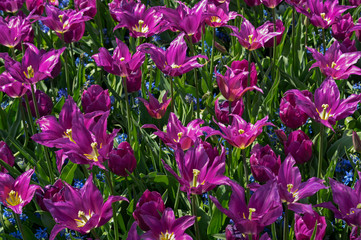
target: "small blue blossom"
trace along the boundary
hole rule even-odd
[[[41,31],[45,33],[48,33],[50,30],[50,28],[43,24],[41,20],[38,20],[39,26]]]
[[[348,159],[342,158],[341,158],[339,162],[337,164],[335,170],[338,173],[342,173],[346,171],[348,171],[352,169],[352,166]]]
[[[74,184],[73,185],[74,187],[79,189],[83,187],[84,185],[85,180],[78,179],[74,179]]]
[[[23,239],[19,230],[16,232],[14,232],[10,233],[11,236],[18,239]]]
[[[9,106],[9,102],[10,101],[6,100],[5,101],[1,103],[1,108],[4,110]]]
[[[46,228],[42,229],[41,226],[40,228],[36,230],[35,237],[38,239],[46,239],[48,238],[48,234],[46,230],[48,229]]]
[[[208,193],[203,193],[205,194],[202,194],[203,199],[202,199],[204,204],[207,205],[209,205],[209,199],[208,201],[209,197],[208,199]]]
[[[59,7],[60,9],[64,9],[64,8],[68,7],[69,3],[69,0],[60,0],[59,3]]]
[[[346,171],[345,174],[344,179],[343,177],[342,182],[346,185],[350,185],[348,184],[353,182],[353,170],[349,170],[351,171]]]
[[[61,100],[62,96],[63,97],[66,99],[68,97],[67,88],[63,89],[62,88],[58,90],[58,97],[57,95],[56,100],[57,102]]]
[[[29,218],[28,217],[25,213],[21,213],[23,214],[20,214],[20,219],[21,221],[25,221]]]
[[[99,181],[104,182],[105,182],[105,176],[103,172],[99,171],[98,175],[97,173],[96,176],[96,177]]]
[[[35,182],[39,183],[38,179],[35,172],[34,173],[32,176],[32,180]]]
[[[122,134],[118,134],[115,139],[116,139],[117,143],[120,144],[121,142],[125,142],[126,141],[128,136],[126,135],[128,134],[123,133]]]
[[[153,40],[155,42],[161,41],[161,37],[158,35],[153,35],[152,41]]]

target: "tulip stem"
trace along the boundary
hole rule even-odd
[[[214,50],[216,35],[216,28],[212,28],[213,33],[212,46],[211,51],[212,51],[211,55],[210,68],[210,76],[211,80],[213,77],[214,68],[213,70],[214,63],[214,56],[215,48]]]
[[[202,239],[200,238],[200,234],[199,227],[197,217],[197,195],[192,195],[192,215],[195,216],[195,224],[194,224],[196,235],[196,239],[198,240]]]
[[[251,51],[248,51],[248,71],[247,82],[247,86],[245,87],[250,87],[251,85]],[[247,91],[246,94],[246,106],[249,119],[249,121],[253,120],[251,119],[252,115],[251,112],[250,95],[250,91]]]
[[[293,70],[292,75],[295,76],[296,70],[296,61],[295,63],[296,55],[296,51],[295,46],[296,48],[295,41],[295,8],[293,5],[292,12],[292,41],[293,39],[292,46],[293,62]]]
[[[26,147],[28,143],[29,137],[28,131],[26,125],[26,121],[24,107],[22,104],[22,100],[21,98],[17,98],[19,99],[19,106],[21,113],[21,115],[24,127],[25,139],[23,147]]]
[[[116,217],[116,213],[117,213],[115,204],[117,203],[112,203],[113,220],[114,222],[114,240],[119,240],[118,222]],[[110,189],[111,195],[115,195],[114,190],[112,183],[111,177],[110,176],[109,171],[105,170],[104,171],[105,175],[108,185]]]
[[[283,240],[288,240],[288,210],[286,205],[285,215],[284,217],[284,221],[283,236]]]
[[[200,116],[200,110],[199,97],[198,80],[197,75],[196,68],[192,71],[194,71],[194,81],[196,92],[196,97],[197,101],[196,99],[197,109],[197,117],[199,120]],[[192,40],[192,38],[190,37],[188,38],[190,47],[191,53],[193,56],[196,56],[194,46]]]
[[[318,161],[317,178],[321,179],[322,171],[323,152],[323,150],[324,126],[323,124],[320,124],[319,141],[319,148]],[[317,202],[319,203],[323,202],[321,200],[321,194],[319,190],[317,193]]]
[[[28,97],[26,93],[24,96],[25,98],[25,102],[28,115],[29,120],[28,124],[29,123],[28,125],[30,125],[31,133],[31,135],[34,135],[36,133],[35,130],[34,125],[32,121],[32,117],[31,110]]]
[[[325,56],[326,50],[326,39],[325,34],[325,30],[324,28],[322,32],[323,34],[323,53]]]
[[[16,221],[17,224],[20,232],[22,236],[22,239],[25,240],[26,240],[26,239],[22,225],[20,219],[19,214],[16,214],[14,211],[14,214]]]
[[[33,102],[36,115],[36,118],[39,119],[40,117],[39,109],[38,108],[37,99],[36,99],[34,86],[35,85],[31,84],[31,90]]]
[[[171,112],[174,112],[174,93],[173,84],[173,80],[171,76],[169,76],[171,89]]]
[[[244,185],[246,192],[246,196],[249,202],[250,196],[250,192],[248,186],[248,172],[246,158],[246,154],[245,149],[243,149],[241,150],[242,154],[242,157],[244,169],[244,179],[245,187]]]
[[[123,84],[125,95],[126,106],[127,116],[128,138],[130,145],[131,143],[131,115],[129,103],[128,97],[128,93],[127,86],[126,77],[123,77],[122,80],[123,80]]]
[[[273,59],[272,74],[273,80],[275,80],[276,68],[276,62],[277,54],[276,50],[277,46],[277,36],[274,37],[273,48]],[[275,8],[272,8],[273,21],[274,25],[274,32],[276,32],[276,13]]]

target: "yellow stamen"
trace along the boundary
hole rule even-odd
[[[167,229],[165,233],[161,232],[161,234],[159,238],[159,240],[175,240],[174,232],[170,233],[169,233]]]
[[[174,140],[175,142],[179,142],[179,141],[183,135],[183,132],[179,132],[177,135],[178,137],[177,141],[175,138]]]
[[[73,219],[76,221],[77,227],[83,227],[88,221],[92,216],[93,215],[89,209],[89,215],[86,215],[83,211],[79,211],[78,214],[78,218],[80,219]]]
[[[14,191],[15,190],[11,190],[9,193],[7,198],[6,199],[7,204],[11,206],[14,206],[18,205],[24,201],[22,199],[21,196],[19,196],[19,193]]]
[[[212,16],[211,18],[211,22],[214,23],[220,23],[221,21],[221,19],[217,16]]]
[[[64,15],[59,15],[58,17],[61,23],[63,23],[63,19]]]
[[[321,13],[320,15],[323,20],[327,21],[328,24],[330,24],[331,20],[328,16],[326,19],[326,13]]]
[[[72,129],[67,129],[65,133],[64,133],[66,138],[69,138],[70,141],[74,143],[76,143],[72,137]]]
[[[201,172],[197,169],[193,169],[193,182],[192,187],[197,187],[198,185],[198,176],[200,173]]]
[[[147,33],[149,30],[149,28],[146,24],[145,25],[143,20],[139,20],[138,23],[138,25],[135,25],[132,29],[133,31],[143,33]]]
[[[25,71],[23,72],[26,78],[29,79],[33,78],[34,76],[34,70],[32,66],[31,65],[27,67],[27,74]]]
[[[322,104],[322,108],[323,108],[322,112],[320,113],[316,107],[316,110],[320,116],[321,119],[324,120],[328,120],[329,117],[333,116],[333,114],[330,114],[330,113],[332,109],[331,108],[328,112],[326,111],[329,107],[329,105],[327,104]]]
[[[253,34],[249,35],[248,36],[248,40],[251,45],[253,42]]]
[[[239,134],[243,134],[245,131],[242,129],[240,129],[238,130]]]
[[[287,189],[289,193],[290,191],[290,194],[293,187],[293,184],[287,184]]]
[[[91,154],[84,154],[87,158],[96,162],[98,161],[99,154],[98,152],[97,145],[99,145],[95,142],[91,143],[92,150],[93,150]]]
[[[183,65],[178,65],[173,63],[171,66],[173,69],[177,69],[181,67]]]
[[[120,61],[124,61],[125,59],[126,58],[122,57],[121,56]]]
[[[248,219],[251,220],[252,218],[252,213],[256,211],[256,209],[254,208],[249,208],[249,214]]]
[[[360,209],[361,209],[361,203],[358,203],[357,207],[355,208]]]

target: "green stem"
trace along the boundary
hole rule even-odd
[[[323,124],[319,124],[322,126],[320,126],[319,141],[319,150],[318,161],[318,165],[317,178],[321,178],[322,170],[323,153],[323,142],[324,128]]]
[[[248,171],[246,159],[246,154],[245,149],[241,149],[242,154],[242,158],[244,169],[244,179],[245,187],[244,185],[246,192],[246,196],[249,202],[250,196],[250,192],[248,186]]]
[[[72,95],[72,92],[69,76],[68,62],[67,55],[67,48],[64,52],[64,59],[65,75],[66,79],[67,91],[69,96]]]
[[[26,147],[28,143],[29,138],[28,129],[26,126],[27,126],[26,122],[26,118],[25,114],[24,107],[22,104],[22,98],[18,98],[19,102],[19,106],[21,113],[21,115],[24,127],[25,138],[24,145],[22,146]]]
[[[174,208],[174,212],[177,213],[179,202],[180,189],[180,185],[178,183],[178,185],[175,201]]]
[[[272,238],[272,240],[277,240],[277,233],[275,224],[274,222],[271,226]]]
[[[25,98],[25,102],[28,115],[29,120],[28,124],[29,123],[28,125],[30,125],[31,133],[31,135],[34,135],[36,133],[35,130],[32,118],[31,110],[28,97],[26,93],[24,96]]]
[[[273,63],[272,72],[273,80],[275,80],[276,65],[277,51],[276,53],[277,43],[277,36],[274,37],[273,52]],[[274,25],[274,32],[276,32],[276,13],[275,8],[272,8],[273,21]]]
[[[200,111],[199,96],[198,79],[197,75],[196,68],[192,71],[194,71],[194,82],[196,90],[197,107],[197,118],[200,118]],[[192,56],[195,56],[195,51],[194,46],[192,42],[192,38],[190,37],[188,38],[191,52]]]
[[[288,210],[286,206],[284,221],[283,234],[283,240],[288,240]]]
[[[202,239],[200,238],[200,234],[199,227],[197,217],[197,195],[193,195],[191,196],[192,198],[192,215],[195,216],[195,224],[194,224],[196,235],[196,239],[198,240]]]
[[[212,78],[214,70],[213,68],[214,64],[214,57],[215,47],[214,49],[216,36],[215,32],[216,34],[216,29],[214,28],[212,28],[213,33],[212,46],[211,60],[210,65],[210,77]]]
[[[326,35],[325,31],[327,30],[323,29],[322,33],[323,31],[323,52],[324,56],[326,52],[326,42],[325,33]]]
[[[3,233],[7,234],[6,233],[5,230],[5,226],[3,218],[3,211],[1,203],[0,205],[0,216],[1,226],[3,226]]]
[[[293,5],[292,14],[292,41],[293,39],[292,46],[293,63],[293,70],[292,75],[294,76],[296,72],[296,66],[295,62],[296,56],[296,51],[295,46],[296,48],[295,41],[295,8]]]
[[[171,112],[174,112],[174,93],[173,84],[173,80],[171,76],[169,76],[171,89]]]
[[[17,214],[14,212],[15,217],[16,221],[17,224],[20,232],[22,236],[22,239],[25,240],[26,240],[26,239],[22,225],[20,219],[19,214]]]
[[[122,79],[123,81],[123,85],[125,94],[125,98],[126,106],[127,116],[128,138],[130,145],[131,143],[131,136],[130,138],[131,132],[131,115],[129,103],[128,97],[128,93],[127,86],[126,77],[124,77]]]
[[[306,48],[308,40],[308,31],[309,21],[307,17],[305,17],[305,23],[306,21],[305,26],[305,41],[304,45],[305,43],[305,48]],[[307,54],[304,54],[305,58],[305,64],[306,66],[308,62],[307,55]],[[301,13],[301,17],[303,16]]]
[[[247,91],[246,94],[246,104],[247,112],[249,116],[249,120],[250,122],[252,117],[251,110],[250,95],[250,91]],[[251,51],[248,51],[248,70],[249,72],[247,78],[247,87],[251,86]]]
[[[119,236],[118,225],[116,214],[116,203],[112,203],[112,208],[114,224],[114,240],[119,240]],[[115,195],[115,194],[111,178],[109,172],[109,171],[104,170],[105,175],[108,185],[110,189],[111,195]]]
[[[40,115],[38,107],[37,100],[35,96],[35,91],[34,86],[35,85],[31,84],[31,88],[32,98],[33,102],[36,115],[36,118],[39,119],[40,117]]]

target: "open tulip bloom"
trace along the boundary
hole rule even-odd
[[[0,36],[0,44],[5,46],[9,48],[13,48],[16,47],[23,41],[28,37],[30,37],[31,34],[33,30],[32,29],[31,23],[28,18],[28,17],[25,18],[20,15],[16,16],[15,16],[8,18],[3,19],[5,18],[0,17],[0,32],[2,33]]]
[[[340,93],[336,83],[332,78],[327,78],[315,92],[314,97],[314,101],[309,97],[304,95],[301,91],[297,90],[292,90],[286,91],[295,95],[296,103],[302,111],[306,113],[308,116],[316,121],[321,123],[332,130],[333,130],[333,126],[338,120],[343,119],[353,114],[357,110],[357,106],[361,99],[361,94],[353,94],[346,99],[340,99]]]
[[[142,98],[137,98],[141,101],[142,101],[147,111],[151,117],[157,119],[161,119],[164,115],[166,112],[167,108],[171,101],[171,98],[167,100],[167,93],[164,94],[162,99],[162,103],[159,102],[153,95],[149,93],[149,101],[146,100]]]

